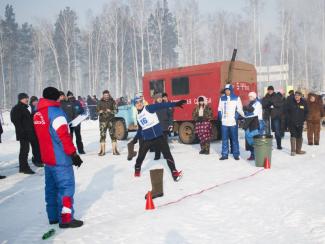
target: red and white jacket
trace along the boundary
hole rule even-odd
[[[41,98],[37,106],[37,111],[34,116],[34,127],[39,141],[42,161],[45,165],[54,166],[58,165],[61,166],[67,166],[72,164],[71,155],[76,152],[76,150],[69,132],[69,127],[67,121],[66,116],[64,112],[60,107],[60,103],[58,102],[42,98]]]

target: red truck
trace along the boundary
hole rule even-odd
[[[251,64],[239,61],[223,61],[213,63],[155,71],[146,73],[143,78],[143,93],[145,100],[151,103],[153,100],[153,94],[157,92],[166,92],[171,101],[177,101],[183,99],[187,100],[187,105],[182,109],[177,108],[174,112],[174,131],[178,132],[181,141],[185,144],[189,144],[194,142],[196,137],[194,131],[194,122],[192,118],[192,112],[197,103],[197,98],[202,95],[206,97],[213,111],[213,135],[214,139],[218,138],[220,134],[219,125],[217,119],[217,112],[219,99],[224,86],[230,80],[234,88],[235,94],[240,96],[244,104],[248,102],[248,92],[257,90],[256,75],[256,68]]]

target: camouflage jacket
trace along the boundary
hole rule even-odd
[[[212,120],[213,115],[212,110],[208,105],[205,105],[203,112],[203,117],[200,117],[199,114],[199,106],[196,106],[194,109],[192,114],[194,122],[195,121],[207,121]]]
[[[118,112],[118,109],[116,103],[113,98],[109,98],[107,101],[102,99],[98,102],[96,110],[99,116],[99,121],[101,122],[105,122],[110,120],[114,118],[116,113]],[[103,111],[101,114],[100,111]]]

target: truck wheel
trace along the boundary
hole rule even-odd
[[[179,127],[179,137],[182,143],[187,144],[192,144],[196,138],[194,128],[194,124],[190,122],[183,122]]]
[[[114,128],[115,136],[117,139],[118,140],[123,140],[127,139],[128,133],[128,131],[126,127],[125,121],[121,119],[117,120],[116,120],[114,124]]]

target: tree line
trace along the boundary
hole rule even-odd
[[[199,0],[187,0],[177,1],[172,11],[167,0],[129,0],[125,1],[109,0],[99,14],[88,13],[86,26],[80,27],[77,12],[69,7],[62,9],[58,14],[54,22],[48,19],[43,19],[30,23],[17,24],[13,5],[6,5],[3,17],[0,17],[0,107],[8,108],[16,102],[16,96],[18,92],[40,95],[43,88],[49,85],[54,86],[64,91],[70,90],[79,95],[98,94],[105,89],[109,89],[114,97],[133,96],[135,92],[142,90],[141,79],[145,72],[173,67],[190,65],[230,59],[233,48],[238,48],[238,59],[260,66],[260,65],[289,64],[290,70],[289,83],[304,88],[318,90],[325,89],[325,0],[314,0],[314,5],[302,0],[278,0],[277,30],[262,36],[264,30],[263,17],[265,2],[261,0],[245,0],[245,7],[241,14],[219,10],[207,14],[199,13]]]

